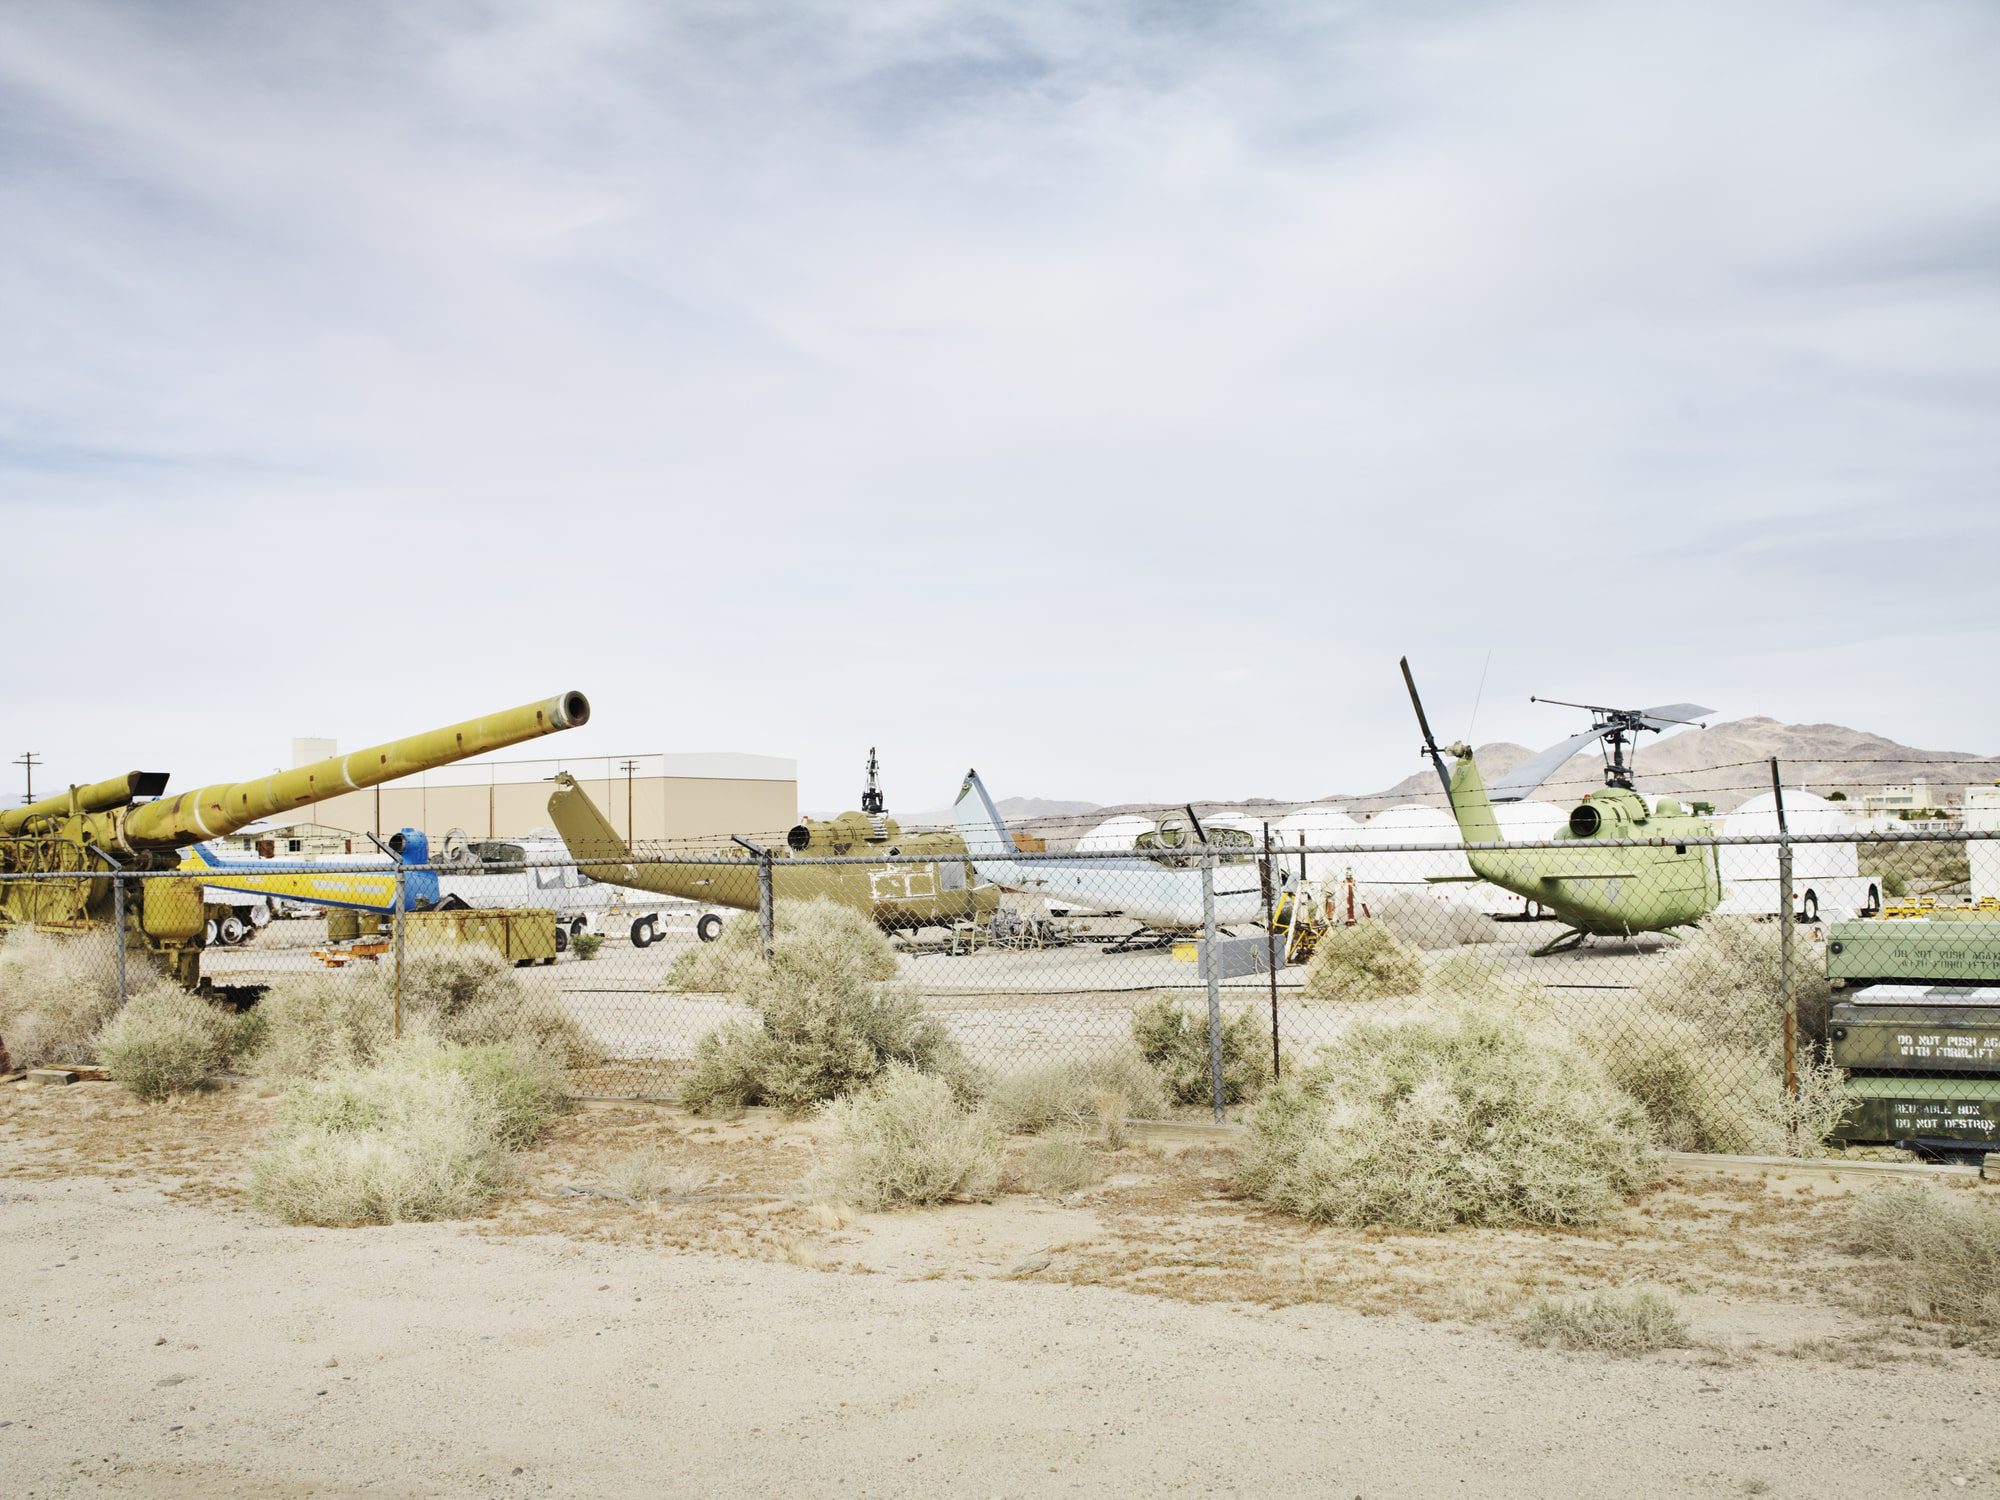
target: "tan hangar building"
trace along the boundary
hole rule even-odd
[[[310,815],[314,824],[384,838],[404,827],[415,827],[436,839],[455,827],[475,838],[516,838],[551,827],[546,806],[556,771],[572,774],[621,834],[636,842],[726,842],[731,835],[778,839],[798,821],[796,760],[734,751],[506,760],[470,760],[315,804]],[[339,753],[330,740],[296,740],[293,763],[304,764]]]

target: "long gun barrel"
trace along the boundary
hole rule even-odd
[[[74,788],[56,796],[22,807],[0,812],[0,836],[15,836],[37,816],[62,816],[71,813],[98,813],[129,805],[138,798],[161,795],[167,783],[167,773],[134,771],[102,782]]]
[[[132,796],[160,788],[158,777],[141,783],[144,772],[77,789],[75,810],[100,819],[86,836],[101,844],[131,854],[188,847],[230,833],[263,818],[584,724],[591,711],[583,693],[572,692],[246,782],[219,784],[130,808]],[[65,816],[73,810],[69,794],[0,817],[0,832],[19,833],[38,815]]]

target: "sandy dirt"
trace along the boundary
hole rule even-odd
[[[1991,1420],[2000,1362],[1884,1315],[1887,1273],[1836,1248],[1844,1180],[1677,1178],[1591,1233],[1403,1235],[1317,1231],[1234,1199],[1216,1146],[1139,1144],[1101,1155],[1102,1182],[1057,1202],[1019,1191],[931,1212],[856,1216],[816,1204],[808,1184],[820,1143],[812,1127],[761,1116],[717,1124],[645,1106],[578,1111],[524,1161],[521,1185],[483,1219],[352,1231],[286,1229],[246,1206],[242,1183],[275,1101],[240,1082],[176,1106],[146,1107],[106,1085],[0,1092],[0,1272],[9,1288],[0,1392],[0,1488],[10,1495],[1145,1494],[1954,1494],[2000,1487],[2000,1450]],[[1631,1360],[1528,1349],[1509,1331],[1527,1295],[1635,1280],[1668,1286],[1692,1316],[1698,1347]],[[665,1152],[678,1168],[674,1201],[640,1207],[600,1195],[611,1162],[640,1147]]]

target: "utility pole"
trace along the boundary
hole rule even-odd
[[[636,760],[628,759],[620,763],[620,768],[626,773],[628,789],[627,806],[627,823],[626,840],[629,853],[634,851],[635,845],[633,813],[634,804],[633,789],[633,776],[636,770]]]
[[[24,766],[26,773],[26,794],[23,799],[23,805],[29,805],[34,802],[33,783],[33,768],[42,761],[36,752],[28,751],[12,763]]]

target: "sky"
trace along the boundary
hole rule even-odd
[[[16,0],[0,9],[0,505],[10,594],[0,761],[39,752],[38,786],[161,767],[183,788],[285,764],[293,735],[334,735],[345,749],[579,687],[595,714],[549,753],[736,750],[798,758],[803,807],[852,803],[867,747],[880,746],[891,810],[942,806],[972,764],[996,794],[1112,801],[1372,791],[1419,766],[1396,658],[1410,655],[1440,734],[1545,744],[1583,726],[1527,697],[1713,704],[1723,716],[1842,723],[1928,748],[2000,752],[2000,590],[2000,8],[1987,3],[1015,3],[113,4]]]

